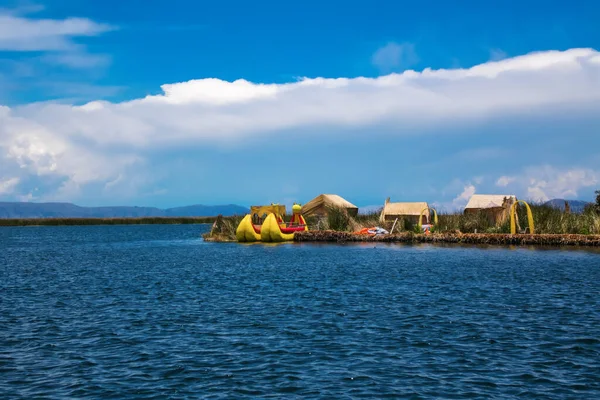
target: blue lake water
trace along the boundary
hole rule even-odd
[[[196,225],[157,225],[151,226],[112,226],[0,228],[0,398],[240,398],[295,397],[318,398],[551,398],[600,399],[600,252],[580,250],[417,246],[375,244],[349,245],[316,245],[312,244],[252,245],[205,243],[199,236],[208,227]]]

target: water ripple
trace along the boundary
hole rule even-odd
[[[552,250],[386,245],[331,245],[287,244],[275,246],[204,243],[199,237],[204,226],[168,226],[54,227],[0,228],[0,394],[3,399],[18,398],[269,398],[296,397],[348,399],[359,398],[600,398],[600,257],[597,252]]]

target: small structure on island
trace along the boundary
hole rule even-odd
[[[350,216],[355,217],[358,213],[358,207],[348,201],[340,196],[335,194],[321,194],[303,205],[302,208],[302,214],[305,216],[310,216],[327,217],[330,208],[335,207],[345,210]]]
[[[505,222],[510,215],[510,208],[517,200],[516,195],[493,195],[475,194],[470,199],[464,210],[464,214],[476,214],[481,212],[485,213],[488,219],[491,224],[499,225]]]
[[[516,200],[510,208],[510,220],[511,234],[513,235],[517,233],[518,219],[516,212],[516,208],[520,202],[522,204],[526,207],[528,226],[524,231],[518,233],[525,233],[534,234],[535,232],[533,215],[530,207],[528,203],[522,200]]]
[[[259,205],[250,207],[250,212],[251,218],[253,223],[257,224],[261,224],[266,218],[270,213],[272,213],[281,218],[286,215],[286,209],[285,205],[281,205],[276,203],[273,203],[269,205]]]
[[[383,222],[395,221],[397,219],[402,219],[411,223],[412,224],[418,224],[423,210],[429,208],[427,202],[390,202],[389,196],[385,201],[383,208],[380,215],[380,221]],[[423,213],[423,218],[422,222],[429,223],[430,219],[430,213]]]

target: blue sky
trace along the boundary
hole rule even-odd
[[[536,200],[558,197],[589,199],[600,186],[600,86],[600,6],[594,2],[569,3],[548,1],[462,2],[306,1],[301,3],[224,1],[219,2],[167,1],[116,1],[90,2],[59,0],[41,3],[0,0],[0,200],[69,201],[84,205],[136,204],[168,207],[195,203],[214,204],[306,201],[323,192],[338,193],[359,206],[381,204],[388,195],[395,201],[428,201],[446,209],[460,208],[472,193],[514,193],[520,198]]]

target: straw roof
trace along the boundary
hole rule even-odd
[[[500,208],[504,206],[504,199],[507,198],[509,199],[509,203],[516,201],[516,195],[490,195],[474,194],[470,199],[465,209],[481,209]]]
[[[310,201],[306,203],[302,206],[302,214],[306,215],[310,215],[316,211],[320,208],[327,207],[338,207],[343,208],[354,211],[358,212],[358,207],[346,200],[340,196],[335,194],[321,194]]]
[[[424,209],[429,207],[428,206],[427,202],[387,202],[384,207],[382,211],[382,215],[406,216],[410,215],[415,216],[419,216]]]

